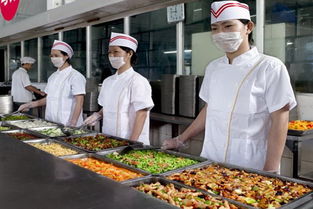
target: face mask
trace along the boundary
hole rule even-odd
[[[51,61],[55,67],[59,68],[63,66],[65,62],[62,57],[51,57]]]
[[[125,64],[124,57],[109,57],[109,61],[110,61],[112,67],[116,69],[118,69],[124,65]]]
[[[243,40],[240,32],[223,32],[216,34],[212,35],[212,39],[215,44],[217,47],[225,52],[233,52],[237,51]]]

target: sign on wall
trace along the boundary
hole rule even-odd
[[[12,20],[15,16],[16,15],[20,0],[0,0],[0,10],[2,15],[4,19],[8,21]]]

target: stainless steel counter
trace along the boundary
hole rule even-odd
[[[3,134],[0,134],[0,198],[1,208],[6,209],[18,209],[22,208],[41,209],[98,209],[102,208],[119,209],[160,209],[175,208],[163,202],[153,198],[126,186],[108,179],[97,174],[77,166],[62,159],[55,157],[15,139],[13,139]]]

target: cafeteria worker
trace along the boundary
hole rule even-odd
[[[95,125],[98,120],[103,119],[103,123],[102,132],[105,134],[119,137],[141,142],[149,146],[149,115],[150,111],[154,105],[151,94],[151,87],[147,79],[142,76],[138,73],[134,71],[133,67],[137,60],[136,52],[138,45],[138,43],[136,39],[128,35],[119,33],[112,33],[109,43],[109,48],[108,53],[111,66],[118,70],[115,74],[107,78],[103,81],[101,90],[98,99],[98,103],[103,107],[100,111],[94,113],[84,121],[85,124],[90,125]]]
[[[204,142],[201,155],[211,160],[272,172],[278,172],[287,134],[289,115],[289,111],[296,106],[296,102],[286,67],[279,59],[259,53],[256,47],[252,45],[251,40],[254,24],[250,19],[249,6],[236,1],[216,1],[211,4],[211,19],[212,39],[216,46],[225,52],[224,56],[209,63],[206,69],[204,80],[199,95],[204,100],[206,104],[192,124],[180,135],[173,139],[163,141],[163,148],[168,149],[178,148],[184,144],[187,140],[205,130]]]
[[[84,76],[72,67],[70,60],[74,53],[72,47],[68,44],[61,41],[55,40],[52,47],[50,56],[52,64],[58,69],[48,78],[48,82],[45,91],[47,97],[42,99],[24,104],[19,107],[19,111],[26,111],[31,108],[42,106],[46,105],[45,118],[47,120],[63,124],[64,125],[74,127],[79,126],[83,124],[82,112],[82,108],[84,99],[85,91],[86,80]]]

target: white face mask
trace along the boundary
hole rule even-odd
[[[215,44],[217,47],[225,52],[233,52],[237,51],[243,40],[240,32],[223,32],[216,34],[212,35],[212,39]]]
[[[122,67],[124,65],[125,65],[124,57],[111,57],[110,55],[109,60],[110,62],[112,67],[116,69],[118,69]]]
[[[63,59],[63,57],[51,57],[51,61],[55,67],[59,68],[63,66],[65,62]]]

